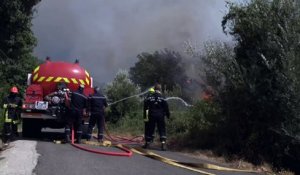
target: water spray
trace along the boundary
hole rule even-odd
[[[166,98],[167,102],[169,100],[178,100],[182,102],[186,107],[190,107],[194,106],[189,104],[181,98],[179,97],[168,97]]]
[[[138,94],[137,94],[127,97],[124,98],[108,104],[109,106],[112,105],[113,105],[126,100],[132,98],[141,96],[148,93],[150,88],[147,89],[147,90]],[[181,98],[179,97],[168,97],[166,98],[167,102],[169,100],[178,100],[182,102],[186,107],[190,107],[194,106],[189,104]]]
[[[126,100],[131,98],[141,96],[147,93],[148,93],[149,89],[147,89],[147,90],[138,94],[127,97],[124,98],[116,101],[108,104],[109,106],[115,104]]]

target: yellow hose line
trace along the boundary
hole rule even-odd
[[[181,162],[175,161],[181,164],[193,167],[202,168],[216,170],[223,171],[240,172],[257,173],[257,171],[251,170],[244,170],[231,168],[223,167],[217,165],[204,163],[193,163]]]
[[[139,154],[146,156],[153,156],[158,158],[161,159],[176,163],[182,165],[194,168],[201,168],[213,170],[224,171],[238,172],[242,172],[257,173],[257,171],[251,170],[243,170],[231,168],[224,167],[212,164],[204,163],[196,163],[182,162],[167,158],[161,156],[152,152],[145,150],[141,148],[131,148],[132,151]]]
[[[96,146],[103,146],[108,147],[113,146],[115,145],[111,145],[113,144],[109,141],[106,141],[106,140],[102,142],[88,141],[83,141],[82,143],[89,145]]]
[[[114,146],[118,148],[126,148],[130,150],[135,153],[154,159],[174,166],[186,169],[203,174],[208,175],[215,175],[215,174],[200,170],[198,168],[214,170],[222,171],[241,172],[257,173],[256,171],[252,170],[244,170],[229,168],[207,163],[196,163],[182,162],[161,156],[157,154],[143,149],[138,147],[134,148],[120,144],[113,144],[109,141],[100,142],[88,141],[83,141],[84,144],[96,146],[103,146],[107,147]],[[57,144],[61,144],[61,141],[53,141]]]
[[[186,166],[173,161],[172,159],[165,158],[163,157],[150,152],[147,152],[144,150],[133,148],[121,145],[117,145],[117,147],[124,147],[131,150],[132,151],[136,153],[153,159],[158,160],[162,162],[167,163],[167,164],[182,168],[196,172],[206,175],[215,175],[215,174],[204,171],[197,169],[196,169],[192,167]]]
[[[188,166],[194,167],[197,168],[201,168],[217,170],[222,171],[227,171],[244,172],[256,172],[252,170],[243,170],[231,168],[224,167],[212,164],[204,163],[196,163],[180,162],[175,160],[169,159],[170,161],[174,161],[174,162]],[[146,153],[153,155],[158,156],[162,158],[163,158],[163,157],[159,155],[152,152],[147,151],[145,150]]]

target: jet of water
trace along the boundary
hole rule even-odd
[[[145,91],[138,94],[137,94],[127,97],[124,98],[116,101],[108,104],[108,105],[112,105],[126,100],[134,97],[138,97],[143,95],[147,93],[148,93],[150,88]]]
[[[166,98],[167,102],[169,100],[178,100],[182,102],[186,107],[190,107],[194,106],[189,104],[181,98],[179,97],[168,97]]]
[[[108,104],[109,105],[117,104],[118,103],[134,97],[139,97],[147,93],[148,93],[150,88],[147,89],[147,90],[138,94],[137,94],[127,97],[124,98]],[[166,98],[167,102],[169,100],[178,100],[182,102],[186,107],[190,107],[193,106],[189,104],[181,98],[179,97],[168,97]]]

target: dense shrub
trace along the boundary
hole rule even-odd
[[[220,108],[220,114],[216,122],[212,125],[207,124],[212,130],[205,130],[210,134],[217,134],[212,137],[218,138],[212,142],[211,147],[221,153],[228,155],[238,155],[251,161],[258,164],[264,161],[270,162],[276,168],[290,168],[297,171],[296,164],[300,164],[299,145],[300,124],[299,101],[300,97],[299,86],[300,61],[299,60],[300,18],[299,8],[295,2],[291,0],[284,1],[280,0],[269,1],[267,0],[251,0],[243,4],[229,3],[229,11],[222,23],[224,31],[233,36],[236,42],[234,46],[222,43],[211,43],[207,45],[202,57],[203,67],[205,74],[205,82],[212,87],[214,95],[214,101]],[[211,119],[210,117],[204,120]]]
[[[119,71],[112,82],[106,85],[105,89],[105,93],[107,96],[109,102],[112,103],[107,113],[107,120],[112,122],[114,123],[118,122],[121,118],[125,117],[128,113],[132,111],[136,111],[139,107],[139,97],[134,95],[136,95],[140,93],[140,88],[131,81],[128,76],[128,72],[126,71]],[[130,97],[133,96],[132,98],[127,98]]]

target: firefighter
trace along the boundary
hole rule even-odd
[[[3,142],[6,143],[10,140],[12,140],[16,137],[14,136],[18,136],[18,130],[17,125],[19,124],[20,120],[20,115],[21,111],[22,101],[19,95],[18,94],[18,88],[15,86],[13,86],[10,90],[10,94],[6,97],[4,98],[3,102],[3,106],[4,112],[3,110],[4,117],[3,136]]]
[[[87,97],[83,94],[84,86],[85,85],[81,84],[80,85],[77,91],[71,93],[71,98],[69,111],[69,115],[67,123],[65,129],[65,137],[67,143],[70,142],[70,135],[71,127],[73,126],[76,133],[76,143],[81,143],[82,131],[82,119],[86,109],[87,105]]]
[[[98,142],[103,142],[104,130],[104,122],[105,124],[104,116],[104,112],[106,107],[108,106],[107,101],[104,95],[102,93],[101,95],[100,89],[99,87],[95,87],[94,90],[94,94],[89,97],[90,119],[89,121],[88,136],[87,140],[90,140],[92,136],[92,132],[95,125],[97,122],[98,134]]]
[[[149,135],[148,133],[149,131],[148,126],[149,128],[149,117],[148,113],[149,115],[149,111],[147,108],[144,115],[144,122],[145,126],[144,129],[145,127],[144,131],[144,135],[145,137]],[[145,102],[148,98],[149,97],[154,94],[155,90],[154,91],[154,87],[153,87],[149,88],[149,89],[144,100],[144,104]],[[153,140],[149,141],[152,142],[153,142]]]
[[[165,121],[165,117],[170,118],[170,114],[167,101],[165,99],[162,95],[161,92],[161,86],[160,84],[156,84],[154,88],[155,92],[148,95],[144,102],[144,119],[147,114],[148,114],[149,121],[148,122],[147,127],[145,124],[145,143],[144,148],[148,148],[149,144],[153,141],[154,137],[155,126],[157,125],[160,137],[161,144],[161,148],[162,150],[166,150],[166,132]]]

